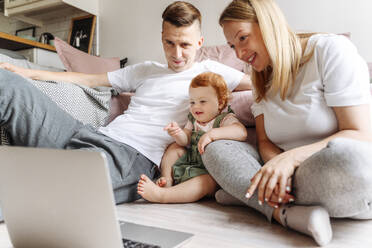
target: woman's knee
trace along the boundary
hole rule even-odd
[[[207,169],[212,175],[214,178],[217,175],[230,174],[235,173],[232,171],[239,171],[240,174],[244,171],[256,172],[261,166],[259,156],[255,148],[247,143],[243,142],[227,140],[221,140],[210,143],[206,148],[205,152],[202,156],[203,163]]]
[[[319,203],[325,206],[333,217],[348,217],[367,210],[369,205],[372,200],[372,161],[369,157],[372,152],[372,148],[371,144],[354,140],[341,138],[337,138],[329,142],[326,148],[323,149],[306,160],[300,166],[296,171],[294,179],[294,185],[296,198],[300,204],[310,204]]]

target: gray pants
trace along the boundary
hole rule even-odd
[[[327,147],[316,153],[302,163],[295,172],[293,179],[293,193],[295,197],[295,204],[302,205],[321,205],[327,209],[331,217],[349,217],[359,219],[365,219],[372,218],[372,144],[349,139],[340,138],[332,140],[328,143]],[[260,168],[259,156],[255,148],[247,143],[234,141],[221,140],[209,144],[203,157],[203,161],[208,171],[222,188],[236,198],[267,216],[268,220],[271,220],[273,209],[264,203],[261,207],[258,203],[257,192],[249,199],[244,198],[247,189],[250,184],[250,180]]]
[[[0,124],[5,126],[11,137],[13,144],[18,146],[43,147],[62,149],[86,149],[103,152],[106,156],[113,186],[115,199],[117,203],[133,201],[140,198],[137,192],[137,184],[140,174],[145,174],[151,178],[154,178],[158,172],[157,166],[132,147],[116,141],[95,130],[93,127],[85,125],[71,117],[68,113],[61,109],[47,96],[22,77],[8,71],[0,69]]]

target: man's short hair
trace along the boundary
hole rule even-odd
[[[199,27],[201,27],[201,15],[199,10],[193,5],[187,2],[181,1],[176,1],[169,5],[168,6],[164,11],[162,15],[163,23],[168,22],[177,27],[184,27],[192,25],[196,20],[199,22]]]

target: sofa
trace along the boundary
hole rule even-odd
[[[104,87],[100,87],[93,89],[85,86],[53,81],[46,82],[34,80],[28,80],[32,83],[47,95],[63,109],[77,119],[81,121],[85,124],[90,124],[95,127],[106,125],[127,109],[132,93],[128,92],[119,94],[111,88]],[[120,68],[120,59],[116,57],[114,58],[103,58],[90,55],[72,47],[67,43],[57,37],[54,42],[58,54],[62,61],[67,71],[72,71],[84,73],[101,73],[116,70]],[[230,104],[240,121],[247,127],[248,133],[247,142],[256,146],[256,138],[254,118],[250,110],[253,100],[252,91],[241,91],[239,92],[233,92]],[[196,61],[201,61],[207,59],[212,59],[227,65],[245,73],[250,75],[250,67],[236,57],[235,52],[227,45],[209,46],[205,46],[198,50],[196,57]],[[9,62],[26,68],[56,71],[60,71],[60,69],[45,67],[29,62],[24,58],[16,53],[2,49],[0,52],[0,62]],[[0,144],[10,144],[11,142],[3,127],[0,127]],[[368,66],[372,85],[372,61]],[[350,38],[350,33],[345,33],[344,35]]]

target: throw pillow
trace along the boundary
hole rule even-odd
[[[96,56],[90,55],[75,48],[71,46],[66,42],[58,38],[54,38],[54,44],[56,48],[58,54],[67,71],[72,71],[74,72],[98,74],[116,70],[120,68],[120,58],[101,58]]]
[[[250,69],[248,65],[244,62],[236,57],[235,51],[226,44],[225,45],[209,46],[201,47],[197,52],[195,60],[199,62],[208,59],[214,60],[221,63],[229,66],[243,72],[247,74],[250,74]]]

